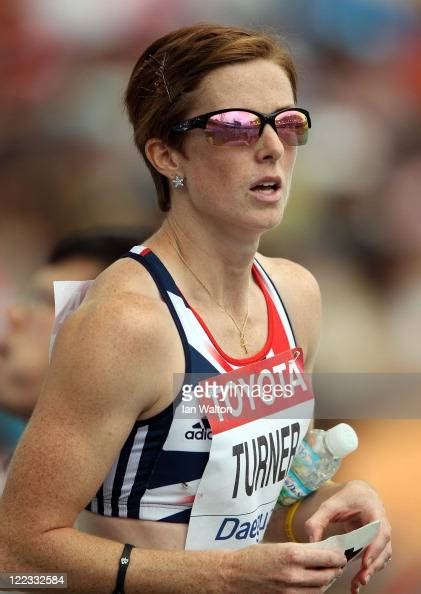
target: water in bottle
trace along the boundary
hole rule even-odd
[[[342,459],[358,447],[358,438],[353,428],[345,423],[341,423],[326,431],[318,429],[313,429],[308,432],[294,458],[278,499],[278,504],[286,506],[290,505],[314,491],[333,476],[337,471]]]

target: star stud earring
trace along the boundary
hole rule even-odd
[[[172,184],[175,189],[183,189],[184,187],[184,177],[182,177],[178,175],[176,175],[171,181]]]

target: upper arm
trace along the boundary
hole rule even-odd
[[[14,457],[2,504],[15,525],[14,532],[38,533],[59,527],[72,526],[77,516],[96,492],[139,414],[153,404],[152,376],[153,372],[153,353],[160,334],[152,331],[157,325],[151,323],[152,312],[146,307],[142,308],[142,316],[133,316],[133,308],[126,304],[98,305],[87,302],[65,324],[56,342],[50,372],[32,417]]]
[[[321,298],[320,289],[316,279],[309,271],[297,263],[282,259],[274,259],[264,258],[264,264],[276,285],[289,316],[298,347],[303,347],[304,354],[305,368],[308,373],[312,371],[320,338],[321,322]]]

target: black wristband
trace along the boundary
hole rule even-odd
[[[127,570],[130,560],[131,551],[134,547],[130,544],[125,544],[119,562],[119,566],[117,576],[115,589],[113,594],[124,594],[124,584]]]

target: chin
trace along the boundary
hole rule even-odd
[[[284,204],[278,204],[280,203],[272,205],[271,204],[272,208],[261,209],[257,212],[253,218],[256,226],[258,228],[263,232],[268,231],[278,226],[282,222],[284,215]]]

